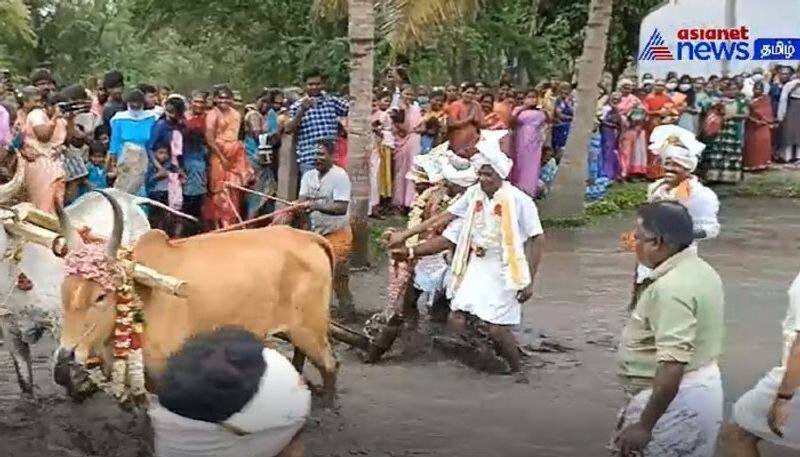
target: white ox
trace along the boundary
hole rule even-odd
[[[50,331],[58,342],[61,304],[61,285],[65,276],[63,259],[55,256],[49,249],[34,243],[24,243],[21,247],[21,257],[18,263],[5,254],[12,254],[18,241],[8,235],[5,230],[0,229],[0,305],[0,329],[13,363],[22,393],[33,394],[32,364],[30,354],[30,345],[38,341],[45,331]],[[88,193],[64,209],[76,225],[89,227],[93,235],[107,238],[111,235],[113,220],[110,204],[99,193]],[[142,234],[150,229],[146,215],[139,205],[153,202],[115,189],[107,189],[123,208],[125,224],[123,235],[123,245],[132,246]],[[34,285],[30,291],[23,291],[16,286],[19,273],[24,273]],[[7,201],[10,190],[9,185],[17,185],[13,181],[0,186],[0,202]]]

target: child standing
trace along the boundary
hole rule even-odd
[[[95,141],[89,145],[89,161],[87,165],[88,173],[86,190],[103,189],[108,188],[109,175],[106,162],[107,150],[106,146],[101,141]]]
[[[376,108],[371,117],[373,131],[376,137],[376,145],[371,162],[372,186],[372,196],[371,201],[374,213],[378,209],[374,207],[391,199],[393,191],[393,184],[392,159],[395,146],[393,130],[393,122],[388,111],[390,107],[392,98],[390,93],[383,93],[379,99]]]
[[[160,143],[155,146],[154,155],[149,165],[146,180],[146,191],[149,198],[165,205],[169,205],[169,183],[170,173],[178,173],[177,167],[171,163],[171,145],[167,143]],[[148,218],[152,228],[156,229],[160,229],[172,236],[172,227],[170,213],[159,207],[151,206],[149,210]]]
[[[542,198],[546,197],[550,190],[550,188],[555,179],[558,169],[558,165],[554,156],[554,152],[552,147],[548,145],[544,145],[542,151],[541,168],[540,172],[539,187],[539,193],[538,198]]]

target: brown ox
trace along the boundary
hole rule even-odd
[[[133,248],[134,260],[159,272],[186,280],[186,298],[180,298],[156,289],[136,287],[144,306],[145,328],[143,338],[143,351],[148,390],[153,391],[170,355],[178,350],[190,336],[224,326],[239,326],[265,338],[282,333],[319,369],[323,379],[327,402],[332,402],[334,394],[337,364],[328,339],[333,254],[327,241],[315,234],[286,227],[260,229],[202,235],[171,243],[164,232],[156,230],[145,233]],[[107,372],[112,362],[112,345],[116,314],[114,294],[106,291],[97,282],[76,276],[66,276],[62,287],[63,325],[56,366],[56,381],[73,391],[73,373],[64,377],[64,366],[83,365],[91,358],[99,356]],[[115,229],[107,245],[106,256],[115,256],[121,240],[122,212],[114,198],[104,194],[113,207]],[[64,213],[59,211],[63,235],[70,249],[81,249],[83,245]]]

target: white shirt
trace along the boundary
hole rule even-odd
[[[315,169],[310,170],[304,174],[301,180],[299,197],[312,200],[320,200],[327,204],[345,201],[349,203],[351,199],[351,183],[345,170],[333,164],[331,169],[320,179],[319,171]],[[310,217],[313,232],[324,235],[344,229],[349,223],[349,206],[346,215],[339,216],[326,214],[318,211],[311,212]]]
[[[689,201],[687,205],[687,209],[692,219],[695,230],[701,230],[705,231],[706,235],[705,239],[712,239],[717,237],[720,232],[720,225],[718,221],[718,214],[720,206],[718,198],[714,191],[700,183],[696,177],[692,177],[690,182]],[[652,202],[666,200],[674,200],[676,199],[672,193],[674,189],[668,189],[663,178],[651,184],[648,189],[648,201]]]
[[[797,334],[800,330],[800,273],[793,282],[788,291],[789,300],[789,304],[786,316],[783,325],[784,346],[782,360],[782,366],[786,366],[789,355]]]
[[[517,213],[516,223],[518,224],[520,239],[522,244],[530,238],[543,234],[543,230],[536,205],[531,197],[515,187],[511,185],[511,196],[514,200]],[[444,237],[454,243],[458,243],[458,238],[464,224],[464,219],[467,215],[471,198],[467,197],[473,193],[469,190],[477,187],[479,191],[480,184],[476,184],[465,192],[448,208],[449,212],[458,218],[450,223],[443,233]],[[481,212],[483,219],[483,226],[489,228],[499,223],[499,218],[492,216],[496,202],[481,191],[483,195],[483,205],[484,211]],[[479,243],[486,248],[500,248],[500,239],[493,240],[485,239],[485,233],[491,233],[490,229],[483,233],[479,230],[473,230],[473,242]],[[488,247],[485,243],[495,245]]]

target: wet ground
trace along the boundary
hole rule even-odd
[[[479,374],[455,362],[424,354],[416,358],[397,353],[379,366],[362,365],[353,353],[341,347],[342,366],[338,407],[335,411],[319,411],[309,422],[305,436],[309,456],[396,456],[531,457],[602,456],[621,398],[613,373],[613,348],[624,322],[634,263],[633,254],[620,250],[619,235],[632,227],[631,215],[604,221],[585,229],[549,233],[534,299],[524,308],[525,338],[542,332],[578,350],[569,354],[541,354],[545,367],[530,369],[531,385],[517,385],[508,377]],[[702,244],[699,251],[721,273],[727,293],[727,342],[722,364],[727,408],[767,370],[779,361],[781,343],[780,324],[787,304],[786,289],[800,267],[800,202],[791,200],[728,199],[722,203],[722,238]],[[39,402],[20,402],[7,356],[0,354],[0,456],[146,456],[148,446],[140,425],[101,396],[76,406],[63,399],[50,379],[46,345],[40,345],[36,376],[40,385]],[[352,283],[359,308],[378,308],[385,293],[385,269],[356,275]],[[793,455],[773,448],[766,455],[770,457]]]

